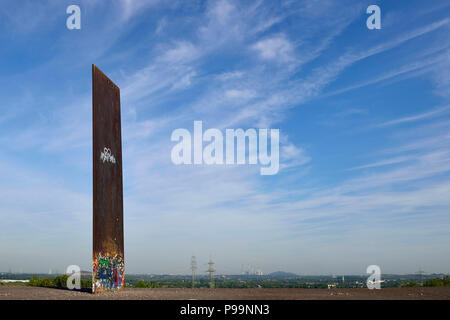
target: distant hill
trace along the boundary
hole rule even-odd
[[[268,277],[277,278],[289,278],[298,277],[298,275],[293,273],[280,271],[276,271],[276,272],[271,273],[267,275]]]

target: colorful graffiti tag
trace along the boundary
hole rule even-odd
[[[92,283],[94,292],[100,292],[106,290],[114,290],[121,289],[124,284],[124,264],[123,259],[120,255],[116,255],[112,256],[99,253],[94,260],[93,267],[94,272],[93,275],[93,281]]]

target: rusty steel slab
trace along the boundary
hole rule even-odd
[[[123,189],[122,166],[121,120],[120,103],[120,89],[93,64],[92,69],[93,95],[93,283],[93,293],[98,293],[107,290],[118,290],[124,287],[124,248],[123,225]]]

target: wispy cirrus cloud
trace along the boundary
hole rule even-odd
[[[450,106],[446,106],[442,107],[436,108],[434,110],[428,111],[423,113],[405,117],[388,121],[380,124],[377,126],[380,127],[391,126],[401,124],[413,122],[420,120],[431,118],[444,113],[450,110]]]

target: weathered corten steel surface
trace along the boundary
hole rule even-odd
[[[124,249],[123,226],[123,191],[122,168],[121,118],[120,107],[120,89],[93,64],[92,69],[93,91],[93,292],[97,293],[106,290],[113,290],[122,289],[124,282]]]

